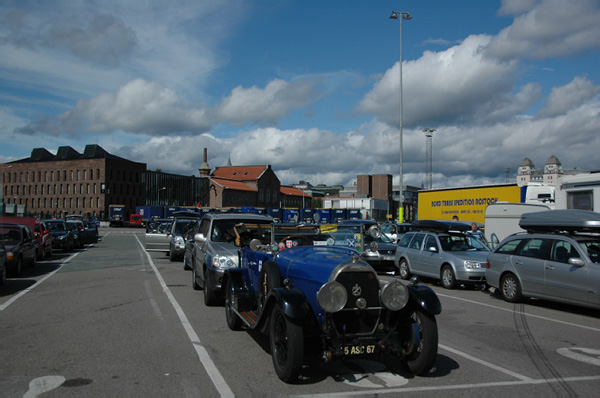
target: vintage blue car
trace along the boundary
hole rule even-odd
[[[320,356],[323,361],[388,354],[397,356],[405,370],[413,374],[422,375],[428,373],[435,363],[438,346],[438,334],[435,316],[441,312],[441,304],[435,293],[427,286],[419,285],[416,277],[408,285],[391,276],[381,276],[363,259],[362,252],[378,250],[375,241],[368,247],[356,247],[356,241],[341,239],[317,226],[271,225],[268,230],[264,225],[239,224],[236,228],[236,243],[241,247],[239,266],[226,270],[223,280],[227,324],[231,330],[256,329],[270,336],[270,348],[276,373],[281,380],[292,383],[297,380],[302,366],[311,354]],[[368,230],[374,237],[382,232],[375,226]]]

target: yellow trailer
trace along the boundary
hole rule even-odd
[[[516,184],[500,184],[496,185],[476,186],[471,187],[438,189],[434,190],[419,191],[418,196],[418,219],[423,220],[428,219],[449,220],[456,216],[462,221],[472,221],[482,223],[485,221],[485,210],[488,205],[498,202],[521,203],[521,188]]]

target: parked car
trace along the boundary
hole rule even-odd
[[[192,287],[196,290],[202,289],[204,294],[204,301],[206,305],[215,305],[219,303],[219,294],[221,290],[223,273],[228,268],[237,267],[239,258],[238,251],[234,241],[236,237],[234,230],[235,225],[241,223],[251,223],[265,225],[270,225],[273,221],[271,216],[246,213],[209,213],[202,217],[197,233],[194,237],[194,250],[192,262]]]
[[[499,290],[504,300],[511,302],[521,302],[525,297],[537,298],[600,309],[600,234],[600,214],[583,210],[549,210],[522,214],[519,226],[528,232],[514,234],[504,239],[500,244],[488,257],[486,276],[488,285]]]
[[[380,277],[364,259],[364,253],[377,249],[377,242],[365,247],[366,238],[362,238],[363,245],[358,251],[320,231],[318,226],[282,226],[274,223],[270,229],[244,224],[236,227],[236,241],[241,247],[241,266],[227,269],[223,278],[226,322],[231,330],[246,328],[259,330],[269,336],[271,356],[276,374],[284,382],[295,382],[304,364],[313,355],[327,362],[338,359],[373,357],[384,355],[395,356],[403,367],[412,374],[426,375],[437,360],[438,334],[435,316],[441,312],[441,303],[431,288],[419,284],[415,277],[410,285],[391,277]],[[376,225],[368,230],[374,239],[380,232]]]
[[[75,245],[74,236],[73,231],[67,226],[66,222],[60,219],[48,219],[46,220],[42,220],[50,231],[52,238],[53,249],[60,249],[64,252],[69,252],[73,250]]]
[[[199,213],[183,211],[173,213],[173,222],[171,227],[169,253],[170,261],[182,261],[185,253],[185,241],[184,234],[188,235],[193,226],[201,216]]]
[[[145,236],[145,249],[149,252],[154,251],[165,252],[168,256],[169,252],[171,239],[170,235],[173,219],[157,219],[148,223]]]
[[[450,221],[424,220],[417,220],[412,223],[413,231],[406,233],[399,243],[394,262],[402,279],[408,280],[413,275],[424,276],[439,279],[441,284],[444,288],[451,289],[460,284],[472,285],[485,283],[485,275],[487,260],[490,250],[482,241],[466,233],[471,227],[467,224]]]
[[[46,256],[53,256],[52,240],[52,236],[45,223],[43,222],[35,222],[33,232],[35,237],[38,241],[39,250],[38,251],[38,260],[44,260]]]
[[[194,251],[195,243],[194,237],[198,232],[199,228],[200,220],[196,220],[193,224],[189,224],[189,228],[187,230],[183,235],[184,240],[185,244],[183,260],[183,266],[184,270],[191,270],[193,267],[193,263],[195,255]]]
[[[3,238],[4,246],[7,252],[8,265],[7,269],[7,273],[13,276],[17,276],[21,273],[23,265],[28,265],[35,268],[39,247],[32,231],[29,227],[30,226],[6,223],[0,224],[0,234]]]
[[[382,232],[396,244],[398,244],[403,235],[408,232],[412,230],[412,224],[408,223],[386,222],[381,225]]]
[[[99,234],[97,226],[95,222],[91,221],[83,221],[84,228],[80,232],[80,240],[85,244],[96,243],[98,242]]]
[[[84,243],[81,235],[84,229],[84,225],[82,220],[76,219],[71,219],[66,221],[67,227],[73,232],[74,246],[76,248],[82,248]]]
[[[7,251],[3,243],[3,239],[0,239],[0,286],[4,285],[6,281],[7,275],[8,262]]]
[[[362,246],[360,239],[365,239],[364,243],[368,245],[373,242],[377,242],[378,251],[368,251],[364,254],[364,258],[378,273],[397,273],[397,269],[394,262],[397,246],[392,240],[382,233],[376,236],[372,236],[366,232],[371,226],[378,225],[374,220],[344,220],[338,223],[337,229],[337,233],[333,233],[334,238],[346,240],[350,243],[354,242],[356,249]]]

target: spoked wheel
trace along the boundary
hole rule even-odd
[[[270,343],[271,353],[275,370],[279,378],[283,381],[287,383],[294,381],[298,376],[303,363],[303,331],[301,325],[292,321],[286,316],[278,305],[275,305],[271,315],[270,336]]]
[[[500,288],[501,294],[504,300],[508,302],[515,303],[523,301],[523,297],[519,281],[515,275],[511,273],[509,273],[503,276],[500,284]]]
[[[401,279],[405,280],[409,280],[411,276],[408,266],[408,265],[407,261],[403,259],[403,260],[400,261],[399,268],[398,272]]]
[[[438,347],[438,335],[437,324],[434,316],[426,312],[418,305],[407,320],[409,324],[404,326],[401,332],[402,338],[407,339],[403,344],[407,354],[402,361],[403,368],[413,374],[420,375],[426,375],[431,369],[435,363]]]
[[[232,330],[236,331],[242,329],[242,320],[238,316],[233,310],[235,303],[236,298],[233,291],[233,286],[231,280],[232,279],[228,279],[226,286],[225,293],[225,305],[226,319],[228,327]]]
[[[443,287],[447,289],[453,289],[456,285],[456,280],[452,267],[448,265],[445,265],[442,269],[440,277],[440,280]]]

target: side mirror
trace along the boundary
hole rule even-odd
[[[194,235],[194,240],[197,242],[201,242],[199,243],[205,242],[206,239],[202,233],[196,233],[198,234]]]
[[[427,251],[436,253],[438,252],[438,248],[434,246],[430,247],[429,248],[428,246]]]
[[[584,260],[580,259],[582,258],[575,257],[571,257],[573,258],[569,258],[568,263],[575,266],[579,267],[583,267],[585,264]]]

